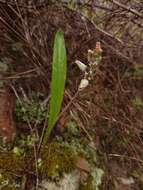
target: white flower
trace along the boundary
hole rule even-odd
[[[85,64],[78,60],[75,61],[75,62],[81,71],[85,71],[87,67]]]
[[[85,88],[89,85],[89,81],[86,79],[82,79],[79,86],[79,90],[81,90]]]

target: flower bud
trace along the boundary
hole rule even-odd
[[[101,43],[100,42],[96,42],[95,52],[98,53],[102,53],[102,51],[103,51],[101,47]]]
[[[79,90],[81,90],[85,88],[89,85],[89,81],[86,79],[82,79],[79,86]]]
[[[85,64],[78,60],[75,61],[75,62],[81,71],[85,71],[87,67]]]

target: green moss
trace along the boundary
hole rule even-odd
[[[76,160],[77,157],[72,148],[64,146],[57,142],[54,142],[50,144],[42,149],[41,154],[41,158],[43,162],[41,167],[40,170],[41,175],[45,178],[45,177],[49,177],[53,178],[57,177],[62,174],[64,173],[68,173],[74,169],[75,168],[75,164]]]
[[[18,157],[14,154],[11,152],[0,153],[0,189],[3,190],[16,190],[20,189],[20,178],[21,172],[24,168],[25,164],[24,159],[22,157]]]
[[[15,173],[16,171],[16,173],[24,167],[24,161],[23,157],[19,157],[17,156],[12,152],[4,152],[6,153],[1,153],[0,156],[0,169],[3,170],[8,170]]]

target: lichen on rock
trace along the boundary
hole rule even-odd
[[[68,190],[66,189],[71,190],[79,190],[80,173],[78,170],[77,170],[72,171],[71,173],[67,174],[64,175],[61,180],[57,183],[51,181],[45,180],[43,180],[39,186],[40,186],[38,190]]]

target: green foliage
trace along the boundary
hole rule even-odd
[[[79,135],[79,129],[77,125],[74,121],[71,121],[67,123],[67,127],[68,131],[71,135]]]
[[[84,190],[99,190],[99,188],[102,182],[102,178],[104,173],[102,169],[98,168],[94,168],[89,177],[86,185],[83,189]]]
[[[104,173],[102,169],[98,168],[95,168],[92,172],[91,174],[92,178],[92,184],[95,190],[99,190],[99,186],[101,185],[102,181],[102,177]]]
[[[43,104],[42,103],[40,100],[40,98],[41,94],[39,93],[32,93],[31,98],[31,100],[27,101],[24,97],[23,99],[22,97],[20,102],[17,98],[16,104],[15,113],[17,120],[17,121],[22,122],[27,122],[34,123],[36,122],[38,124],[42,124],[42,123],[45,119],[46,116],[47,118],[47,107]]]
[[[69,121],[66,125],[66,130],[67,131],[63,132],[62,137],[61,136],[57,136],[56,139],[60,144],[67,147],[68,148],[72,149],[73,152],[78,155],[82,156],[89,161],[89,163],[94,165],[97,159],[97,156],[95,146],[90,143],[80,132],[80,130],[75,121]]]
[[[24,153],[23,149],[20,148],[15,146],[13,149],[13,153],[17,156],[20,156],[24,154]]]
[[[12,151],[15,155],[20,157],[23,156],[30,156],[33,152],[33,148],[37,141],[38,141],[38,137],[34,136],[36,135],[34,134],[30,135],[19,135],[21,136],[17,138],[14,144],[14,146],[12,150]]]
[[[53,58],[52,69],[52,75],[51,88],[51,92],[50,109],[49,114],[48,127],[46,131],[45,138],[45,142],[46,142],[50,134],[50,133],[54,126],[57,120],[57,117],[60,111],[63,98],[64,94],[65,84],[66,78],[67,62],[67,58],[65,44],[63,32],[60,30],[58,30],[55,37],[54,46]]]

